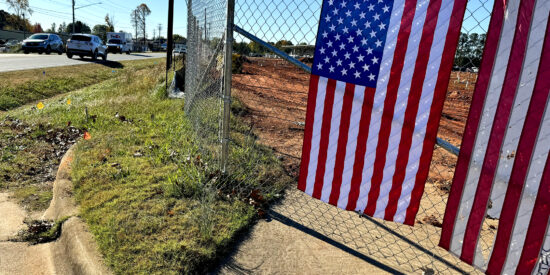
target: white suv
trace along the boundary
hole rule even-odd
[[[68,58],[72,58],[73,55],[79,55],[81,59],[85,56],[91,56],[92,60],[96,60],[99,55],[105,62],[107,59],[107,46],[105,46],[100,38],[94,35],[88,34],[73,34],[67,42],[66,49],[66,54]]]

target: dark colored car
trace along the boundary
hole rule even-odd
[[[22,48],[25,54],[27,54],[30,52],[37,52],[40,54],[44,53],[49,54],[52,52],[56,52],[61,55],[64,51],[64,46],[63,42],[59,36],[55,34],[42,33],[40,34],[34,34],[28,38],[24,40],[22,44]]]

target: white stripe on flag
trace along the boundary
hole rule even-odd
[[[353,173],[353,169],[355,158],[354,156],[356,151],[360,120],[362,113],[362,108],[364,101],[366,89],[363,87],[356,84],[354,92],[354,98],[352,104],[352,108],[348,138],[348,142],[346,146],[346,151],[342,182],[340,194],[337,205],[341,208],[346,209],[351,185],[351,180]]]
[[[405,176],[402,189],[398,203],[397,210],[394,216],[394,221],[401,223],[405,221],[406,212],[411,200],[411,193],[414,186],[418,169],[426,132],[426,128],[432,103],[434,92],[446,39],[449,26],[450,17],[454,6],[454,1],[443,1],[443,5],[440,9],[439,13],[438,20],[434,34],[434,39],[426,73],[426,76],[432,76],[426,78],[423,85],[421,99],[416,119],[416,124],[409,154],[408,165]]]
[[[523,190],[519,208],[517,212],[508,253],[503,270],[504,275],[514,273],[519,261],[529,225],[533,209],[544,169],[550,148],[550,110],[547,103],[544,118],[538,135],[536,145],[530,163],[526,181]],[[544,13],[548,16],[548,10]]]
[[[451,240],[450,251],[457,255],[461,255],[462,245],[466,227],[475,195],[481,171],[481,166],[484,161],[485,153],[494,120],[496,110],[503,84],[512,45],[513,39],[501,39],[500,43],[486,98],[480,123],[465,184]],[[509,0],[507,7],[507,15],[504,20],[503,29],[501,35],[507,35],[514,32],[516,26],[519,4],[520,0]]]
[[[336,154],[338,143],[340,124],[342,111],[343,99],[345,91],[346,83],[341,81],[337,81],[335,90],[331,121],[330,128],[329,141],[327,151],[327,158],[325,164],[326,165],[322,189],[321,200],[325,202],[328,202],[332,187],[332,183],[334,176],[334,170],[336,159]]]
[[[417,4],[407,48],[406,54],[396,101],[393,112],[393,118],[391,126],[391,132],[389,138],[389,145],[386,154],[386,161],[383,171],[377,171],[378,173],[383,172],[383,178],[381,183],[379,196],[377,200],[375,213],[373,216],[379,218],[384,218],[386,207],[388,203],[390,190],[391,190],[393,177],[401,135],[406,107],[409,94],[418,54],[420,41],[421,39],[429,1],[424,0],[417,3]]]
[[[313,192],[314,185],[318,159],[320,143],[323,112],[328,79],[323,77],[319,77],[319,82],[314,115],[313,131],[312,136],[310,156],[310,161],[308,167],[308,173],[306,183],[306,188],[305,192],[311,196]]]
[[[405,0],[394,0],[393,13],[390,19],[386,41],[380,68],[371,116],[371,122],[369,126],[369,136],[367,139],[367,144],[365,156],[365,162],[362,171],[362,178],[359,195],[355,210],[363,212],[366,206],[368,194],[370,190],[370,180],[372,176],[372,167],[374,163],[375,152],[378,141],[378,137],[381,121],[387,87],[389,80],[396,45],[405,3]]]
[[[506,134],[501,151],[507,157],[500,157],[492,189],[491,197],[492,207],[488,209],[488,213],[491,217],[498,218],[500,215],[513,164],[515,159],[514,155],[517,149],[525,118],[529,106],[529,102],[532,94],[540,61],[540,58],[544,40],[550,2],[538,1],[533,18],[532,29],[530,33],[527,47],[527,51],[519,85]]]

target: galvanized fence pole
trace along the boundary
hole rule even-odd
[[[223,85],[223,99],[224,105],[223,112],[222,135],[222,144],[221,167],[222,172],[226,173],[228,155],[229,151],[230,116],[231,100],[232,72],[232,56],[233,34],[234,14],[235,0],[228,0],[227,5],[227,10],[225,42],[224,64]]]

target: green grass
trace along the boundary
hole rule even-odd
[[[107,66],[95,63],[82,65],[18,71],[0,73],[0,111],[6,111],[23,105],[32,102],[85,87],[117,76],[125,71],[143,67],[150,63],[150,60],[136,60],[138,61],[109,62]]]
[[[50,129],[64,129],[70,121],[72,126],[89,132],[92,139],[79,141],[76,146],[72,173],[76,197],[81,209],[81,216],[88,224],[107,263],[116,274],[184,274],[206,272],[225,253],[240,232],[247,229],[257,219],[257,207],[250,204],[250,196],[268,201],[277,197],[289,181],[277,159],[269,149],[255,144],[255,137],[236,116],[232,121],[233,126],[241,131],[233,135],[233,141],[230,151],[230,176],[222,176],[217,165],[219,145],[215,137],[218,133],[207,131],[200,137],[183,113],[183,101],[166,99],[163,81],[164,76],[163,63],[145,69],[131,68],[117,77],[89,87],[44,101],[45,107],[41,110],[28,106],[9,111],[7,115],[20,119],[30,125],[45,125],[43,130],[38,129],[27,136],[41,136]],[[210,108],[198,117],[206,124],[216,125],[216,109]],[[203,103],[208,106],[219,99],[207,98]],[[85,108],[94,119],[86,119]],[[6,155],[13,162],[21,153],[14,156]],[[65,103],[70,98],[71,106]]]
[[[52,183],[55,178],[57,167],[61,158],[70,145],[68,141],[74,143],[81,133],[70,133],[67,124],[72,120],[63,114],[65,109],[76,110],[80,107],[67,104],[67,99],[72,99],[70,94],[55,97],[46,102],[46,109],[40,110],[33,106],[0,114],[0,190],[9,190],[16,199],[30,211],[40,211],[48,208],[52,195]],[[27,87],[40,87],[51,92],[41,94],[45,97],[82,86],[90,85],[104,78],[124,78],[138,70],[154,67],[163,62],[162,59],[130,61],[124,64],[124,69],[115,71],[98,64],[93,64],[52,68],[46,71],[47,77],[42,75],[42,70],[35,70],[0,73],[0,97],[4,88],[12,89],[14,94],[20,94],[22,98],[29,95]],[[73,84],[56,88],[51,86],[64,77]],[[82,129],[86,127],[81,121],[84,115],[74,119],[75,125]],[[14,114],[23,114],[30,119],[16,121],[12,118]],[[45,119],[37,119],[46,113],[52,113],[52,117]],[[54,111],[50,108],[53,103],[63,107]],[[58,132],[67,138],[56,140]]]

